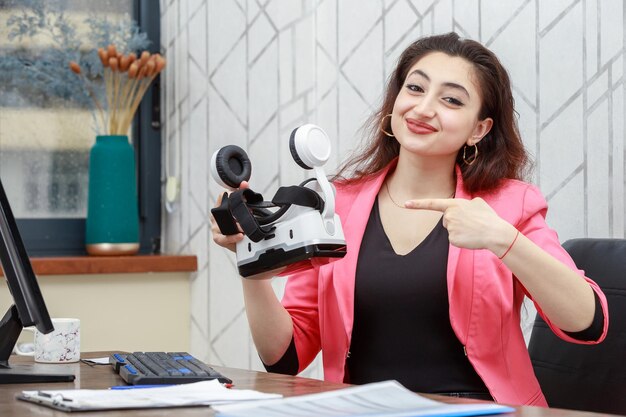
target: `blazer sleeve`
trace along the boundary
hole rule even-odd
[[[298,363],[298,373],[304,370],[315,358],[321,349],[318,303],[318,284],[319,266],[311,269],[291,275],[287,280],[284,295],[282,299],[283,305],[290,315],[293,323],[293,341],[297,353]]]
[[[580,340],[572,337],[552,323],[543,312],[540,305],[533,301],[538,312],[555,334],[562,339],[569,342],[583,344],[596,344],[601,342],[606,336],[608,328],[608,310],[606,297],[598,285],[592,280],[585,276],[584,271],[578,269],[571,257],[561,245],[556,232],[548,226],[545,220],[547,209],[547,204],[544,197],[536,187],[529,185],[524,195],[523,204],[523,210],[520,221],[517,227],[519,231],[536,244],[555,258],[576,272],[587,281],[595,293],[600,304],[603,317],[603,327],[601,335],[595,340]],[[529,293],[524,290],[527,296],[532,299]]]

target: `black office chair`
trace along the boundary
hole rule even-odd
[[[529,350],[535,372],[549,405],[553,407],[618,414],[626,414],[626,239],[601,239],[584,238],[569,240],[563,245],[578,266],[603,289],[608,301],[609,315],[609,329],[606,339],[598,345],[581,345],[566,342],[555,336],[538,314],[533,327],[529,346]]]

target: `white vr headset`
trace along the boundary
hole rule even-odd
[[[330,156],[331,146],[327,134],[318,126],[307,124],[295,129],[290,136],[289,147],[292,157],[300,167],[314,172],[315,176],[296,186],[280,187],[271,201],[264,201],[262,195],[249,189],[237,190],[242,181],[250,180],[252,167],[246,152],[238,146],[228,145],[216,151],[211,157],[211,173],[216,182],[233,192],[223,194],[221,205],[211,210],[222,234],[229,235],[240,233],[236,221],[246,236],[236,245],[237,263],[240,276],[247,277],[286,266],[285,275],[311,268],[313,263],[322,264],[346,255],[346,244],[339,216],[335,212],[335,193],[322,168]]]

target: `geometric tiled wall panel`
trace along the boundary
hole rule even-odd
[[[236,144],[246,149],[253,163],[252,187],[270,197],[279,185],[296,184],[307,176],[291,159],[286,143],[292,129],[306,122],[318,123],[329,133],[334,151],[326,169],[330,173],[361,139],[363,122],[379,104],[385,83],[403,49],[420,36],[453,30],[465,37],[481,41],[497,54],[511,74],[521,134],[536,163],[531,178],[541,189],[549,202],[548,220],[562,240],[583,236],[623,237],[625,232],[624,103],[624,11],[622,2],[605,0],[306,0],[161,0],[162,28],[162,49],[169,61],[163,86],[165,174],[179,179],[181,195],[164,213],[163,238],[167,252],[194,252],[199,258],[199,269],[191,282],[191,351],[208,362],[255,369],[262,369],[250,338],[234,255],[212,244],[208,214],[221,190],[211,179],[207,165],[212,152],[225,144]],[[313,377],[322,377],[319,362],[306,372]],[[272,282],[279,297],[282,293],[284,278]]]

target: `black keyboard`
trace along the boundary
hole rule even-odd
[[[221,383],[232,383],[232,381],[216,371],[211,367],[186,352],[135,352],[131,354],[116,353],[111,355],[110,362],[114,370],[119,373],[122,379],[129,384],[134,385],[146,385],[179,384],[196,382],[206,380],[218,379]]]

